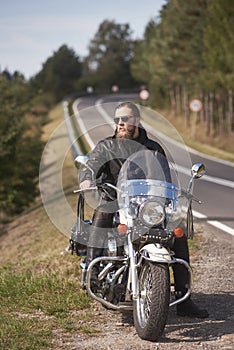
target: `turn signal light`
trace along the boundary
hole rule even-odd
[[[128,230],[128,229],[127,225],[123,224],[119,224],[117,228],[119,234],[122,235],[126,234]]]
[[[178,227],[174,229],[174,235],[176,238],[180,238],[184,236],[184,232],[183,228],[179,227]]]

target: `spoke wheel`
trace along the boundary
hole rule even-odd
[[[142,339],[152,341],[157,341],[162,334],[164,330],[167,319],[170,299],[170,289],[169,270],[168,265],[162,264],[157,264],[146,261],[142,267],[139,275],[138,288],[138,298],[134,301],[133,310],[135,327],[138,334]]]

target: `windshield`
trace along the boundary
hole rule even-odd
[[[150,199],[158,201],[167,207],[168,228],[173,229],[178,226],[185,216],[186,201],[181,196],[181,188],[183,187],[180,183],[177,173],[172,165],[168,163],[167,159],[162,154],[147,150],[141,150],[128,158],[123,165],[119,174],[117,186],[119,190],[118,195],[118,202],[120,209],[124,210],[127,214],[129,205],[138,198],[139,201]]]

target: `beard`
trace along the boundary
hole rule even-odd
[[[116,134],[116,138],[121,139],[132,139],[135,133],[136,127],[137,126],[132,125],[131,129],[120,130],[117,129]]]

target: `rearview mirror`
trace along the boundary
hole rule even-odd
[[[192,165],[191,173],[192,177],[196,179],[197,178],[198,178],[202,177],[205,173],[205,167],[203,163],[196,163]]]
[[[84,155],[78,155],[75,159],[74,161],[76,165],[77,166],[81,164],[83,165],[87,165],[86,164],[89,159],[89,157]]]

